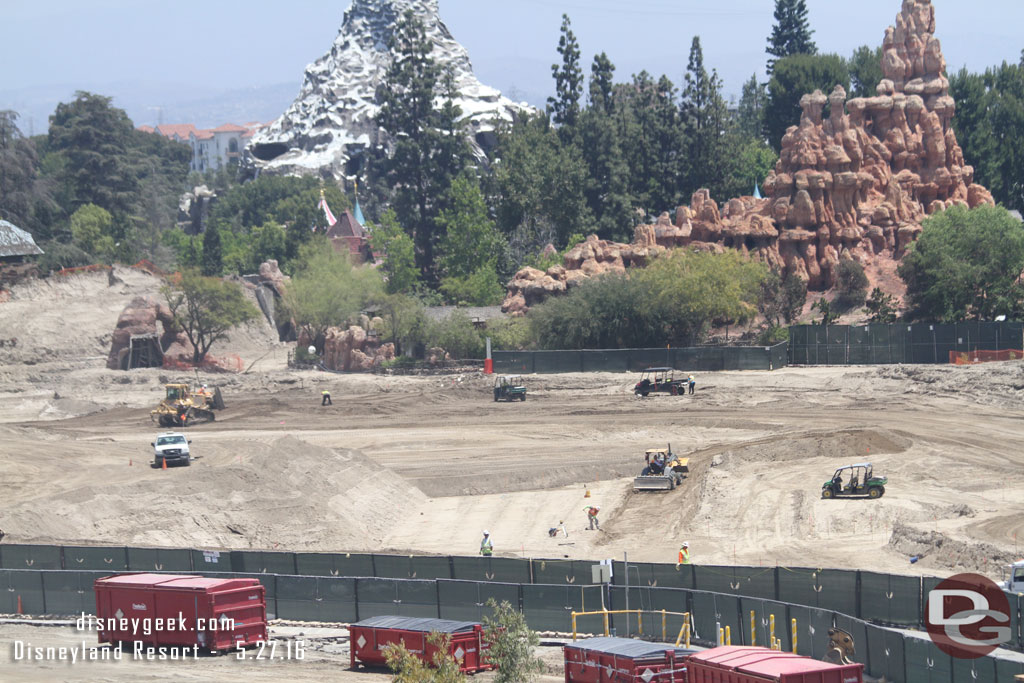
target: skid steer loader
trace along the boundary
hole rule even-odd
[[[688,458],[680,458],[674,455],[669,444],[667,449],[648,449],[645,453],[645,465],[640,476],[635,477],[633,487],[634,491],[647,491],[672,490],[681,483],[688,472]]]
[[[151,413],[151,419],[163,427],[184,427],[203,422],[209,422],[215,419],[214,411],[225,408],[219,387],[208,391],[205,386],[191,392],[188,384],[166,384],[166,396]]]

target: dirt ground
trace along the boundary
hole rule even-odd
[[[696,563],[838,567],[937,576],[968,569],[999,577],[999,566],[1020,556],[1017,537],[1024,543],[1024,364],[1014,362],[967,367],[927,366],[788,368],[772,372],[698,373],[695,396],[634,398],[632,374],[530,375],[525,403],[493,403],[489,378],[478,374],[408,377],[288,371],[286,345],[277,342],[269,325],[252,325],[218,350],[241,355],[248,373],[205,375],[200,379],[222,388],[227,406],[213,423],[188,428],[196,460],[190,468],[152,469],[150,409],[162,395],[162,382],[189,379],[185,374],[158,370],[110,371],[103,368],[116,316],[133,295],[158,292],[159,280],[120,268],[112,286],[104,273],[17,288],[0,308],[0,339],[18,338],[17,346],[0,345],[0,522],[4,542],[85,543],[306,550],[473,554],[486,527],[500,556],[602,558],[671,562],[684,539]],[[691,473],[683,486],[670,493],[633,493],[631,484],[647,448],[667,445],[690,457]],[[820,487],[837,466],[868,460],[890,481],[881,500],[820,500]],[[600,505],[602,531],[587,531],[583,506]],[[564,519],[570,537],[549,538],[547,529]],[[225,659],[205,674],[229,681]],[[335,405],[320,408],[320,389],[331,389]],[[305,662],[299,676],[317,676],[316,664]],[[266,676],[253,669],[229,669],[242,677]],[[0,624],[0,641],[18,635]],[[62,678],[65,669],[38,668]]]

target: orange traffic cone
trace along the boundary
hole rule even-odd
[[[584,497],[586,498],[590,498],[591,497],[591,493],[589,489],[586,489]]]
[[[163,459],[161,460],[162,464],[162,469],[166,471],[167,467],[166,459]]]

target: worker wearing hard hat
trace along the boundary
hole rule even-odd
[[[493,555],[493,543],[490,537],[488,530],[483,530],[483,538],[480,545],[480,554],[483,556],[489,556]]]
[[[686,565],[690,564],[689,546],[688,542],[684,541],[681,546],[679,551],[678,556],[677,566],[682,565]]]

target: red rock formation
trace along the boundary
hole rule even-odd
[[[164,354],[174,356],[173,350],[178,344],[184,347],[189,360],[191,359],[191,346],[183,333],[177,330],[170,309],[163,303],[159,303],[152,297],[135,297],[125,308],[120,315],[112,335],[111,347],[106,365],[110,369],[120,369],[123,355],[129,350],[131,336],[151,336],[160,335],[159,342]],[[158,320],[162,326],[162,331],[157,325]]]
[[[324,345],[323,358],[324,364],[328,369],[346,371],[368,371],[395,357],[395,348],[393,343],[380,344],[376,338],[369,336],[363,327],[353,325],[344,330],[333,327],[328,329]],[[298,345],[301,349],[310,343],[308,337],[303,333],[299,335]]]
[[[955,108],[944,73],[946,64],[935,31],[934,7],[930,0],[905,0],[895,25],[886,30],[883,46],[883,78],[874,97],[849,99],[840,85],[827,97],[818,90],[801,98],[801,123],[788,129],[782,141],[779,163],[763,182],[766,199],[746,197],[729,200],[721,209],[705,189],[694,194],[689,206],[677,208],[674,223],[663,213],[655,225],[638,226],[631,245],[609,243],[590,236],[582,249],[569,251],[562,270],[521,269],[509,285],[503,310],[517,316],[549,294],[561,292],[578,279],[643,263],[658,249],[692,245],[708,249],[712,245],[742,249],[770,265],[805,279],[812,290],[826,290],[835,284],[835,268],[841,258],[851,258],[866,264],[899,259],[921,231],[921,221],[928,215],[955,205],[975,206],[995,203],[986,188],[973,183],[974,169],[965,163],[951,124]]]

